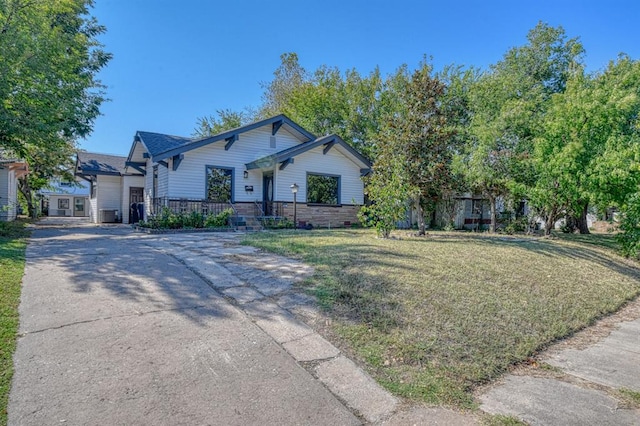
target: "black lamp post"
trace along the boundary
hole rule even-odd
[[[297,193],[299,188],[297,184],[295,183],[290,186],[293,196],[294,211],[293,215],[294,229],[297,229]]]

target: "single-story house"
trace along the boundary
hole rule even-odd
[[[93,223],[125,222],[130,223],[130,207],[132,203],[137,204],[143,202],[143,188],[145,179],[143,173],[133,170],[129,171],[125,165],[127,158],[123,156],[84,152],[78,152],[76,162],[75,175],[89,183],[89,198],[88,215]]]
[[[82,179],[78,178],[74,182],[58,179],[52,180],[46,188],[39,191],[41,202],[41,210],[44,215],[52,217],[72,216],[75,217],[88,217],[90,211],[89,204],[90,183]]]
[[[223,203],[232,207],[241,217],[285,217],[291,219],[295,216],[300,225],[308,224],[321,227],[347,226],[357,221],[357,213],[364,200],[364,186],[362,178],[371,168],[370,161],[335,134],[318,138],[282,114],[209,137],[191,138],[141,131],[136,133],[125,165],[126,173],[139,173],[144,194],[145,216],[156,214],[162,206],[181,211],[194,210],[209,211],[207,202]]]
[[[16,158],[12,158],[9,154],[4,151],[0,151],[0,221],[11,221],[16,219],[18,208],[18,179],[28,173],[28,166],[26,162]]]

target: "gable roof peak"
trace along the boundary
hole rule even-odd
[[[291,133],[303,143],[317,139],[315,135],[309,132],[283,114],[280,114],[275,116],[261,120],[242,126],[221,132],[217,134],[197,139],[176,137],[165,135],[155,134],[158,139],[164,136],[165,143],[163,147],[157,149],[153,149],[147,144],[146,139],[142,138],[154,161],[160,160],[211,144],[220,141],[269,125],[274,125],[274,131],[285,126],[286,130]],[[176,142],[179,138],[180,142]]]

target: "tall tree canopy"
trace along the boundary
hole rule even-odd
[[[96,37],[106,30],[89,13],[92,0],[0,0],[0,147],[11,151],[28,161],[35,172],[26,176],[33,181],[22,188],[33,189],[64,169],[61,164],[37,164],[40,158],[58,158],[57,153],[70,151],[68,147],[75,147],[76,140],[89,134],[104,98],[103,87],[96,78],[97,72],[106,65],[111,56],[103,50]],[[26,198],[32,199],[29,192]]]
[[[285,53],[280,56],[281,62],[280,66],[274,72],[274,77],[272,81],[260,83],[263,89],[263,102],[258,115],[265,117],[273,116],[281,113],[287,104],[292,91],[299,87],[308,80],[307,71],[299,64],[298,55],[294,52]]]
[[[281,113],[285,114],[311,132],[319,136],[335,133],[369,158],[375,158],[376,148],[372,141],[379,130],[381,117],[390,107],[393,98],[384,94],[389,89],[377,68],[366,76],[362,76],[355,70],[349,70],[344,73],[334,67],[322,66],[310,73],[301,66],[295,53],[281,54],[281,63],[274,73],[274,78],[271,82],[261,84],[264,90],[263,104],[259,109],[259,117],[264,118]]]
[[[527,35],[528,44],[510,49],[499,62],[491,67],[472,87],[470,98],[472,117],[470,122],[468,142],[462,160],[467,181],[472,190],[479,192],[489,199],[491,207],[491,232],[496,230],[496,202],[499,197],[507,197],[521,184],[527,184],[534,180],[525,160],[532,149],[532,143],[552,95],[564,91],[571,65],[579,61],[583,51],[582,47],[576,39],[567,39],[563,29],[551,27],[541,22]]]
[[[192,136],[202,138],[215,135],[247,124],[253,121],[255,117],[255,113],[248,109],[239,112],[228,109],[216,110],[216,115],[205,116],[200,118],[198,118],[196,127],[193,132]]]
[[[547,218],[547,231],[559,216],[574,218],[581,233],[589,233],[586,221],[587,206],[595,204],[601,208],[623,205],[630,195],[636,192],[640,181],[640,131],[638,120],[640,112],[640,63],[624,56],[611,63],[604,72],[588,76],[581,67],[577,67],[568,81],[566,90],[553,96],[551,105],[542,123],[540,134],[535,141],[534,159],[536,170],[536,180],[530,192],[531,201],[538,206]]]
[[[394,204],[399,206],[408,200],[413,200],[418,213],[419,233],[425,234],[425,212],[433,211],[436,202],[444,192],[451,190],[455,181],[452,166],[453,156],[457,149],[453,128],[450,124],[445,104],[446,85],[434,76],[430,65],[425,61],[400,88],[399,96],[402,106],[386,117],[379,138],[380,153],[375,162],[372,179],[376,185],[370,185],[367,190],[371,199],[386,209],[384,198],[395,196]],[[375,203],[373,207],[374,214],[378,208]],[[402,192],[393,188],[403,188]],[[404,76],[402,69],[399,75]]]

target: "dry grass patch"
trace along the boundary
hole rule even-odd
[[[461,233],[433,233],[425,238],[414,238],[400,233],[400,239],[377,240],[372,232],[356,230],[269,232],[247,235],[246,243],[285,255],[294,256],[314,265],[317,272],[308,285],[335,320],[333,330],[369,368],[379,382],[396,394],[433,403],[466,407],[473,406],[472,389],[504,373],[509,366],[526,359],[551,342],[593,323],[597,318],[615,311],[640,293],[640,268],[606,248],[577,241],[518,238]]]

